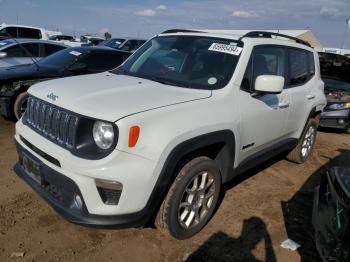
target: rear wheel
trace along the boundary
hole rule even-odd
[[[177,176],[161,206],[156,219],[156,227],[165,231],[175,238],[180,239],[185,239],[191,237],[200,231],[204,227],[211,217],[217,205],[221,186],[221,175],[214,161],[206,157],[198,157],[188,162],[180,171]]]
[[[316,119],[312,118],[310,119],[309,119],[307,124],[303,132],[299,142],[297,146],[287,155],[287,159],[293,162],[298,163],[303,163],[308,159],[312,152],[313,151],[316,139],[317,129],[318,125],[318,121]]]
[[[21,118],[25,111],[27,107],[28,95],[27,91],[22,93],[20,93],[17,97],[14,104],[14,114],[16,118],[16,120],[19,120]]]

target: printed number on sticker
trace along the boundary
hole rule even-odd
[[[209,48],[208,50],[211,51],[213,51],[225,53],[238,56],[241,53],[242,49],[241,47],[234,46],[230,45],[215,43],[213,43]]]

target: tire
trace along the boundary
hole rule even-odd
[[[24,93],[20,93],[16,98],[14,105],[14,113],[16,120],[19,120],[23,114],[26,108],[27,104],[28,97],[28,93],[26,92],[22,92]]]
[[[221,176],[218,168],[214,161],[206,157],[197,157],[188,162],[179,172],[161,206],[156,218],[155,224],[157,228],[177,239],[184,239],[192,237],[202,229],[207,223],[211,217],[218,203],[219,196],[221,185]]]
[[[290,161],[296,163],[301,164],[305,162],[309,157],[311,155],[314,148],[317,133],[318,123],[317,119],[311,118],[308,121],[297,146],[288,154],[286,158]]]

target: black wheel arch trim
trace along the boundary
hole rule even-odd
[[[150,219],[154,218],[163,200],[176,177],[176,171],[178,166],[186,156],[195,156],[190,154],[204,148],[217,144],[223,144],[215,159],[213,160],[217,162],[222,178],[222,183],[224,183],[231,179],[233,175],[233,170],[235,154],[235,138],[234,133],[230,130],[222,130],[201,135],[182,142],[172,149],[165,161],[159,176],[146,205],[144,210],[149,210],[151,215]]]

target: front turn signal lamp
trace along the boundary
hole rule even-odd
[[[131,147],[135,147],[137,143],[139,137],[140,131],[140,127],[138,126],[132,126],[129,131],[129,137],[128,146]]]

